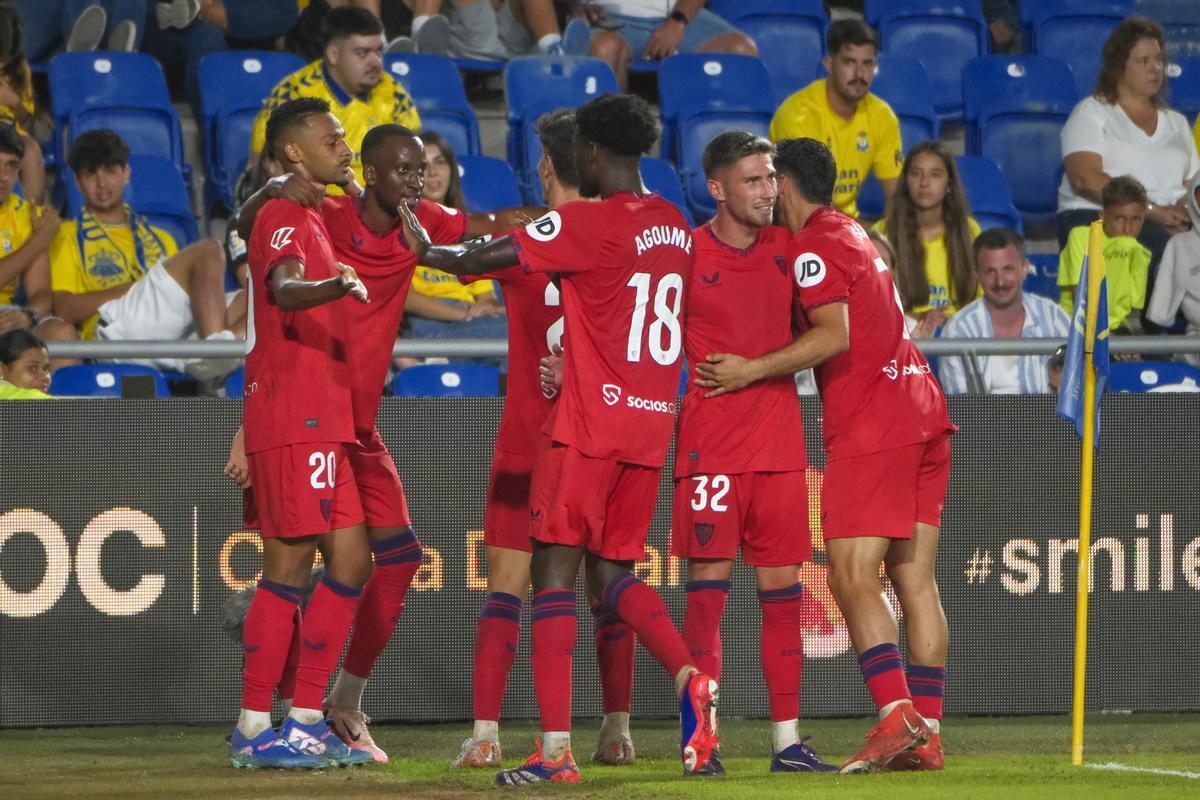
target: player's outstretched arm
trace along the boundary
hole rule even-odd
[[[268,200],[278,198],[287,199],[304,206],[313,207],[319,206],[325,196],[324,190],[311,182],[295,174],[287,174],[271,179],[245,201],[240,210],[236,220],[231,220],[231,224],[235,224],[240,238],[249,241],[255,217]]]
[[[433,246],[428,234],[407,205],[401,203],[398,209],[404,222],[404,232],[407,242],[419,264],[458,275],[476,275],[499,271],[514,266],[519,263],[515,247],[510,236],[503,236],[478,247],[466,248],[461,246],[439,247]]]
[[[710,398],[741,389],[754,382],[772,377],[789,374],[813,367],[849,348],[848,307],[846,303],[831,303],[809,311],[811,327],[791,343],[783,348],[753,359],[731,354],[713,354],[695,367],[697,385],[714,390],[705,395]]]
[[[468,215],[468,226],[467,237],[496,236],[506,233],[518,227],[523,227],[546,213],[548,209],[537,207],[513,207],[487,213],[477,212]]]
[[[270,276],[270,283],[272,294],[281,311],[288,312],[306,310],[350,295],[361,302],[368,302],[365,288],[352,268],[343,264],[337,264],[339,275],[320,281],[305,281],[303,263],[295,259],[287,259],[274,266]]]

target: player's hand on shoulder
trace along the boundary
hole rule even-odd
[[[741,389],[757,380],[759,376],[752,361],[738,355],[720,353],[709,355],[706,360],[695,365],[695,382],[698,386],[714,390],[706,393],[705,397],[712,398]]]
[[[397,207],[400,216],[404,224],[404,233],[407,244],[418,260],[423,258],[428,249],[432,246],[430,238],[413,211],[407,204],[402,202]]]
[[[358,277],[354,268],[344,263],[338,262],[337,267],[342,285],[348,295],[363,303],[369,303],[370,301],[366,287]]]
[[[289,200],[303,206],[314,207],[319,206],[325,197],[325,192],[310,181],[294,173],[271,178],[267,185],[269,196],[273,198]]]
[[[241,489],[248,489],[251,485],[251,479],[244,444],[244,429],[240,427],[231,443],[228,461],[224,470],[224,474],[231,478]]]

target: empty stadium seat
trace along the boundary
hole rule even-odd
[[[156,397],[163,398],[169,396],[168,386],[162,373],[150,367],[130,364],[104,364],[86,364],[61,367],[52,375],[50,394],[59,396],[121,397],[122,378],[134,376],[150,376],[154,379]]]
[[[1172,61],[1188,57],[1200,56],[1200,4],[1193,0],[1137,0],[1136,7],[1137,13],[1152,18],[1164,28],[1167,52]]]
[[[1186,115],[1190,123],[1194,123],[1200,111],[1200,55],[1181,57],[1166,66],[1170,89],[1169,103],[1172,108]]]
[[[165,157],[174,161],[186,178],[191,175],[185,159],[179,118],[171,102],[162,69],[155,59],[141,53],[73,52],[57,55],[50,63],[49,77],[53,115],[56,129],[52,146],[58,164],[63,164],[70,145],[79,134],[88,130],[105,128],[114,130],[127,142],[132,153]]]
[[[440,364],[436,365],[420,365],[407,368],[397,374],[392,384],[395,395],[406,396],[461,397],[470,396],[496,396],[499,392],[499,369],[490,366],[474,364]]]
[[[1052,102],[1060,106],[1073,106],[1080,96],[1076,89],[1074,74],[1067,63],[1056,58],[1035,55],[1015,56],[1001,55],[976,58],[967,63],[963,71],[963,94],[966,152],[974,155],[979,152],[978,118],[985,107],[1002,103],[1009,108],[1026,108],[1034,112]]]
[[[236,204],[234,193],[237,181],[246,166],[254,122],[264,102],[279,81],[304,66],[305,62],[298,56],[285,52],[227,51],[209,54],[200,62],[199,81],[203,120],[204,154],[208,178],[205,188],[206,208],[211,208],[217,200],[231,210]]]
[[[525,199],[531,203],[541,203],[540,183],[534,173],[541,152],[534,125],[541,114],[561,108],[575,108],[606,92],[619,92],[615,75],[607,63],[595,58],[532,56],[511,60],[504,69],[504,81],[508,115],[507,160],[515,171]]]
[[[1044,0],[1036,5],[1033,18],[1034,43],[1033,52],[1065,61],[1075,76],[1077,95],[1081,97],[1092,93],[1100,65],[1103,45],[1115,27],[1125,18],[1133,14],[1133,3],[1129,0]]]
[[[131,176],[124,193],[125,200],[135,212],[144,216],[154,225],[167,231],[181,248],[200,239],[198,225],[192,211],[188,192],[181,173],[173,162],[160,156],[131,155],[129,164]],[[73,173],[65,165],[59,172],[66,191],[68,213],[74,217],[83,207],[83,197],[75,185]]]
[[[244,397],[245,372],[244,367],[239,367],[227,376],[225,382],[225,396],[228,398],[240,398]]]
[[[1151,393],[1170,392],[1200,392],[1200,369],[1191,365],[1177,362],[1139,361],[1110,363],[1106,389],[1112,392]]]
[[[678,174],[669,162],[659,158],[643,157],[640,162],[640,166],[643,182],[648,189],[659,194],[665,199],[676,205],[684,215],[690,225],[694,227],[695,222],[685,198]]]
[[[943,0],[906,0],[884,10],[879,22],[879,35],[884,52],[915,58],[922,62],[930,79],[930,99],[942,122],[957,121],[962,118],[962,98],[961,75],[963,66],[971,59],[989,53],[990,39],[978,3],[950,2]]]
[[[822,0],[710,0],[709,9],[721,15],[754,40],[761,58],[770,72],[776,99],[780,102],[809,83],[825,52],[826,34],[829,24]]]
[[[1056,252],[1046,254],[1026,254],[1031,266],[1030,271],[1023,284],[1023,291],[1044,297],[1058,303],[1060,296],[1061,290],[1057,283],[1059,263],[1059,256]]]
[[[694,53],[674,55],[663,61],[658,75],[663,131],[663,154],[675,161],[687,201],[697,219],[706,219],[715,212],[715,204],[708,192],[700,161],[704,146],[718,134],[733,128],[744,129],[766,136],[775,107],[774,98],[765,92],[747,91],[747,87],[769,86],[769,74],[759,58],[739,55]]]
[[[1023,235],[1024,231],[1021,216],[1012,203],[1010,191],[1002,173],[996,164],[985,158],[974,156],[958,156],[956,161],[972,215],[984,230],[995,227],[1008,227]]]
[[[481,151],[479,124],[475,113],[469,103],[458,69],[453,60],[444,56],[410,54],[389,56],[385,60],[385,66],[394,80],[403,85],[412,98],[420,114],[422,126],[443,135],[457,155],[479,155]]]
[[[1051,106],[1042,111],[1010,109],[1000,105],[986,108],[980,118],[980,154],[998,164],[1004,174],[1015,205],[1026,225],[1044,223],[1053,219],[1057,208],[1057,192],[1062,173],[1060,154],[1060,133],[1071,109]]]
[[[473,212],[489,212],[521,205],[521,196],[514,173],[507,163],[498,159],[482,156],[466,156],[458,156],[459,171],[462,182],[462,189],[469,210]]]

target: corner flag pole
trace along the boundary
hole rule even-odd
[[[1083,764],[1083,741],[1089,588],[1090,580],[1090,539],[1092,516],[1096,414],[1095,404],[1096,378],[1094,358],[1100,290],[1106,271],[1103,267],[1103,245],[1101,224],[1098,220],[1090,226],[1088,250],[1088,287],[1084,344],[1084,367],[1083,434],[1081,440],[1081,468],[1078,555],[1078,574],[1072,722],[1072,764],[1078,766]]]

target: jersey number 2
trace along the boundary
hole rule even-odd
[[[666,366],[674,364],[678,359],[681,348],[681,329],[679,320],[683,291],[683,279],[678,273],[668,273],[658,281],[654,298],[655,319],[650,325],[648,334],[650,355],[656,363]],[[642,342],[652,277],[649,273],[636,272],[626,285],[635,289],[635,304],[631,320],[627,346],[627,361],[640,362],[642,352]],[[664,348],[662,344],[664,327],[668,335],[668,345]],[[668,296],[673,290],[674,296],[669,301]]]
[[[911,339],[905,319],[905,314],[902,299],[897,288],[893,280],[894,299],[900,311],[902,324],[901,331],[903,339]],[[877,272],[890,272],[886,262],[880,257],[876,257],[874,262]]]
[[[323,453],[318,451],[311,453],[308,462],[312,470],[310,477],[311,488],[318,489],[334,488],[336,476],[336,460],[334,451]]]

